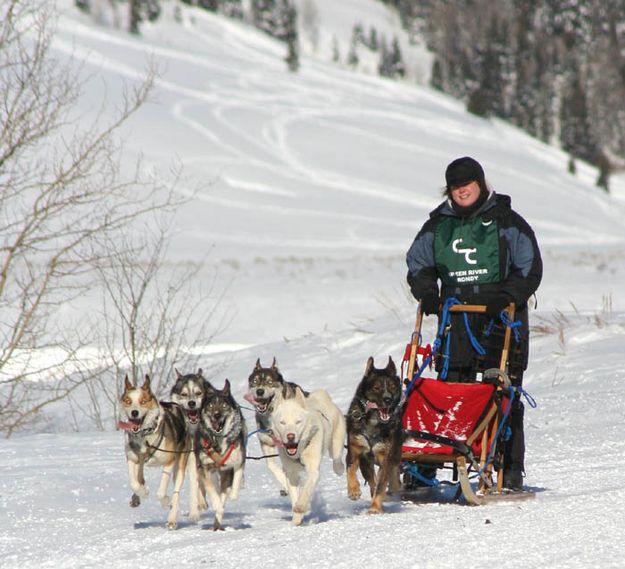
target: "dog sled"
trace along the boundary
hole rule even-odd
[[[421,330],[424,314],[418,309],[415,330],[407,347],[402,365],[402,378],[406,385],[402,422],[402,468],[404,479],[417,480],[425,487],[439,485],[437,478],[424,477],[421,472],[431,473],[441,468],[453,469],[452,484],[456,486],[455,500],[463,496],[468,504],[477,505],[503,498],[532,497],[532,492],[507,493],[503,489],[503,446],[507,419],[515,393],[506,374],[515,307],[512,303],[503,311],[510,321],[505,330],[499,368],[487,369],[479,381],[472,378],[454,383],[422,375],[431,368],[433,356],[439,351],[444,323],[440,326],[434,347],[422,345]],[[451,301],[443,306],[443,313],[486,313],[486,306],[455,304]],[[403,371],[407,362],[407,376]],[[477,484],[471,481],[477,479]]]

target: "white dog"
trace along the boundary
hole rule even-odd
[[[345,419],[339,408],[334,404],[325,390],[315,390],[306,398],[301,389],[297,388],[295,398],[283,400],[274,410],[271,416],[271,429],[278,447],[282,465],[288,484],[288,491],[292,505],[293,516],[292,520],[294,525],[300,525],[306,512],[310,509],[311,499],[319,479],[321,460],[325,451],[333,460],[334,473],[341,476],[345,470],[342,458],[346,433]]]

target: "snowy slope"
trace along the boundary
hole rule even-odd
[[[622,567],[625,550],[625,493],[618,481],[625,460],[622,345],[625,340],[625,300],[620,291],[625,280],[625,181],[616,179],[613,197],[594,189],[595,171],[580,164],[575,178],[566,172],[567,156],[504,124],[467,115],[460,103],[424,88],[352,74],[317,57],[304,56],[299,75],[286,72],[283,46],[239,23],[186,9],[183,25],[167,17],[137,38],[90,21],[65,2],[54,47],[59,57],[86,56],[85,74],[91,77],[79,111],[89,113],[103,97],[114,104],[124,81],[140,77],[151,55],[162,69],[153,100],[134,118],[126,138],[131,152],[144,154],[147,168],[160,168],[175,157],[184,163],[188,189],[200,181],[209,182],[179,217],[170,262],[181,263],[210,253],[206,279],[217,274],[226,291],[223,309],[234,318],[218,341],[231,345],[228,351],[208,353],[201,365],[218,385],[228,376],[239,401],[257,356],[267,363],[274,355],[286,377],[307,387],[327,389],[341,408],[346,409],[368,356],[400,360],[413,325],[415,304],[406,295],[404,253],[428,213],[440,200],[444,168],[456,156],[470,154],[480,160],[494,189],[511,195],[516,208],[535,228],[544,254],[545,276],[532,319],[546,334],[535,334],[525,386],[540,406],[526,411],[528,485],[537,490],[536,500],[471,508],[439,501],[420,505],[389,501],[385,516],[366,516],[367,501],[349,502],[344,479],[336,477],[326,463],[313,510],[299,529],[290,526],[288,501],[280,496],[264,464],[250,459],[240,500],[227,506],[226,532],[211,533],[212,514],[206,513],[197,527],[182,517],[178,532],[164,530],[165,513],[153,496],[138,509],[131,509],[121,433],[71,432],[78,409],[54,408],[56,432],[22,435],[0,443],[0,556],[2,567],[153,567],[190,566],[363,567],[447,567],[451,564],[494,564],[504,567]],[[349,10],[367,22],[387,17],[376,2],[343,1],[328,29],[348,28]],[[329,0],[319,3],[320,16],[330,19]],[[158,471],[149,471],[148,483],[154,495]],[[257,442],[250,440],[250,454],[258,455]],[[433,337],[432,323],[426,323],[426,338]]]

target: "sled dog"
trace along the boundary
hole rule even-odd
[[[277,452],[274,440],[268,431],[272,412],[280,405],[283,400],[295,397],[296,389],[300,387],[292,382],[285,381],[277,366],[276,360],[274,357],[271,367],[262,367],[259,358],[253,370],[248,379],[248,391],[243,398],[254,406],[258,437],[263,455],[268,457],[266,461],[269,469],[280,484],[281,494],[287,495],[288,482],[278,460],[272,457]],[[309,394],[304,391],[305,396]]]
[[[357,476],[358,466],[370,490],[372,501],[368,513],[382,513],[382,505],[389,483],[392,490],[398,491],[400,487],[399,471],[401,460],[401,382],[392,358],[389,358],[386,368],[378,369],[374,366],[374,358],[369,356],[363,378],[358,385],[347,414],[347,491],[350,499],[357,500],[362,496]],[[378,466],[377,477],[374,466]]]
[[[200,417],[200,412],[204,400],[208,394],[215,391],[214,387],[203,376],[201,367],[196,373],[182,374],[176,369],[177,379],[170,392],[171,399],[180,406],[184,413],[186,426],[186,438],[185,451],[188,456],[187,470],[189,475],[190,497],[190,506],[189,519],[194,522],[199,521],[200,511],[207,508],[204,495],[199,493],[198,473],[193,446],[196,432]]]
[[[226,379],[223,389],[207,393],[201,409],[199,422],[195,435],[195,452],[200,484],[210,501],[215,514],[213,530],[221,529],[227,499],[237,500],[243,477],[246,453],[247,428],[239,406],[231,395],[230,382]],[[219,488],[215,487],[218,482]]]
[[[163,471],[157,492],[157,496],[164,508],[170,508],[166,526],[170,529],[176,528],[179,501],[179,493],[184,481],[184,476],[187,460],[185,449],[185,420],[181,408],[175,403],[159,402],[151,391],[150,379],[147,374],[142,387],[136,387],[125,376],[124,389],[120,402],[122,418],[118,426],[126,431],[125,449],[128,467],[130,484],[133,494],[130,501],[132,507],[140,506],[141,498],[147,497],[148,491],[145,485],[144,466],[163,466]],[[175,470],[174,493],[171,502],[167,494],[167,486],[171,475]]]
[[[332,401],[327,392],[323,390],[314,390],[306,398],[301,388],[296,388],[295,398],[283,400],[272,413],[270,419],[270,427],[279,450],[279,454],[286,479],[293,512],[292,521],[294,525],[300,525],[306,512],[310,509],[311,499],[319,479],[321,460],[325,451],[333,459],[333,469],[338,476],[344,473],[342,457],[346,431],[345,420],[340,410]]]
[[[208,393],[215,391],[214,387],[203,377],[201,367],[196,373],[182,374],[176,369],[176,381],[170,392],[170,396],[173,402],[177,403],[184,411],[187,425],[187,430],[194,434],[199,421],[199,414],[204,399]]]

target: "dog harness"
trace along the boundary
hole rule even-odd
[[[202,448],[203,450],[215,464],[216,468],[222,468],[230,457],[236,446],[236,441],[233,441],[229,447],[224,455],[222,455],[216,451],[211,447],[208,439],[204,437],[201,442],[202,442]]]

